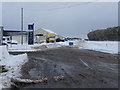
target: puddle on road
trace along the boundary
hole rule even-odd
[[[40,79],[41,77],[40,71],[39,74],[36,69],[37,68],[33,68],[28,72],[31,78],[36,79]]]

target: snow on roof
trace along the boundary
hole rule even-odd
[[[42,28],[40,28],[50,33],[56,34],[56,33],[48,29]]]
[[[21,30],[13,29],[4,29],[4,31],[9,32],[21,32]],[[23,32],[27,31],[29,30],[23,30]]]
[[[3,36],[3,38],[10,38],[10,36]]]

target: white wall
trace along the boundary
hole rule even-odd
[[[21,35],[17,36],[13,36],[12,39],[13,40],[15,40],[19,43],[17,44],[21,44]],[[25,36],[23,36],[23,43],[27,43],[27,37]]]
[[[2,3],[0,1],[0,27],[2,24]]]
[[[0,26],[2,26],[2,3],[0,1]],[[1,29],[1,27],[0,30],[0,45],[2,41],[2,35],[3,37]]]

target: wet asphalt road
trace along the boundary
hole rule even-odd
[[[94,51],[79,49],[75,48],[63,47],[62,48],[54,49],[42,50],[44,51],[31,52],[27,53],[29,58],[29,61],[25,64],[21,70],[22,75],[24,75],[20,78],[36,80],[46,77],[48,78],[48,82],[35,84],[25,85],[22,86],[22,85],[19,87],[30,88],[117,88],[118,86],[118,56],[116,55],[98,52]],[[56,76],[64,76],[64,80],[56,81],[55,81],[54,77]],[[14,54],[19,54],[17,53],[11,53]]]

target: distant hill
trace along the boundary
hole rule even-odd
[[[98,41],[107,41],[105,40],[112,41],[120,41],[120,37],[119,39],[120,35],[120,26],[116,27],[114,27],[100,30],[96,30],[88,33],[87,35],[89,40]]]

